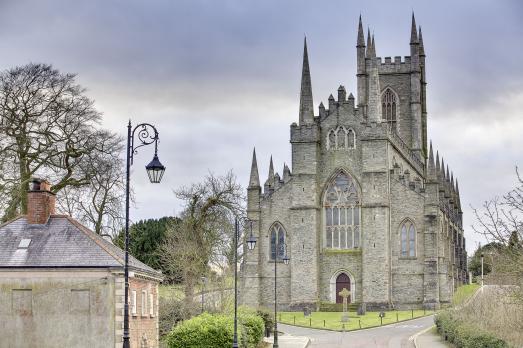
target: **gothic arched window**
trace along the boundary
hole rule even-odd
[[[356,184],[352,177],[341,171],[329,184],[325,193],[324,202],[326,248],[350,249],[360,247],[360,200]]]
[[[328,139],[327,148],[330,149],[336,149],[336,135],[334,131],[335,130],[330,130],[328,134]]]
[[[285,255],[285,247],[286,239],[285,232],[282,226],[278,223],[275,223],[271,229],[270,236],[270,260],[276,260],[276,253],[278,250],[278,260],[282,260]]]
[[[391,128],[395,130],[396,129],[397,113],[397,103],[396,96],[393,91],[388,87],[382,95],[382,120],[388,122]]]
[[[350,149],[354,149],[355,147],[356,142],[355,141],[355,134],[353,130],[351,129],[349,129],[347,133],[348,141],[348,148]]]
[[[401,257],[416,257],[416,232],[414,224],[409,220],[405,220],[401,226],[400,231]]]
[[[347,135],[346,131],[344,127],[338,127],[337,131],[336,132],[337,145],[336,148],[338,149],[342,149],[346,148],[346,139]]]

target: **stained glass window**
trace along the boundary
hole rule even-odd
[[[359,196],[354,179],[341,171],[332,181],[329,185],[326,191],[324,201],[326,244],[327,248],[347,249],[358,248],[360,245],[360,212],[359,205],[360,203]]]

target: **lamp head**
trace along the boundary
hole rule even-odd
[[[164,165],[162,165],[156,153],[155,154],[151,162],[146,166],[146,170],[148,174],[151,183],[160,183],[166,168]]]

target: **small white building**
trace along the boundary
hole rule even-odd
[[[46,181],[33,180],[28,198],[28,213],[0,226],[0,348],[38,348],[75,347],[102,348],[122,346],[124,298],[124,252],[69,216],[55,214],[55,197]],[[130,323],[131,347],[158,347],[158,284],[162,279],[162,274],[130,256],[130,284],[131,318]]]

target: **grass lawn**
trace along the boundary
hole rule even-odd
[[[413,312],[410,310],[406,311],[386,311],[382,323],[378,312],[367,312],[364,316],[359,316],[353,312],[349,312],[349,321],[345,323],[341,322],[342,312],[312,312],[311,317],[304,317],[303,312],[278,312],[278,322],[288,324],[315,328],[337,330],[356,330],[356,329],[372,327],[394,323],[400,321],[421,317],[433,313],[433,311],[415,310]]]
[[[454,294],[453,298],[453,302],[452,300],[454,306],[460,305],[463,303],[473,295],[480,286],[474,283],[469,285],[470,284],[464,285],[459,287]]]

